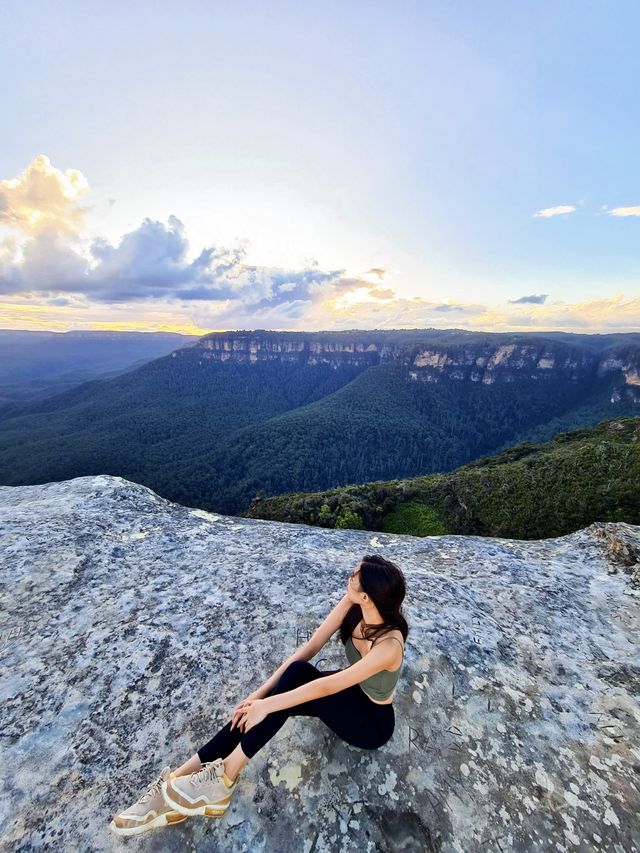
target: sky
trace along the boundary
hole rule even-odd
[[[629,2],[474,0],[333,0],[257,1],[5,0],[0,6],[0,81],[5,129],[0,142],[0,328],[46,330],[103,329],[197,333],[237,329],[320,330],[431,327],[494,331],[562,330],[581,334],[640,331],[640,113],[637,96],[640,85],[640,3]]]

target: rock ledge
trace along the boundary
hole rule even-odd
[[[0,796],[0,830],[6,850],[110,850],[127,848],[106,829],[112,814],[130,804],[167,763],[176,767],[227,720],[234,703],[267,677],[313,630],[343,593],[348,573],[365,553],[380,553],[397,563],[406,574],[409,592],[405,610],[410,624],[405,667],[395,699],[396,732],[385,748],[369,754],[342,743],[316,719],[292,719],[245,769],[230,812],[220,823],[197,818],[141,838],[136,849],[176,851],[458,851],[632,851],[640,848],[640,667],[637,575],[640,528],[621,523],[599,523],[561,538],[533,541],[456,536],[422,538],[313,527],[216,515],[171,503],[142,486],[117,477],[96,476],[34,486],[0,488],[0,575],[4,606],[0,628],[3,786]],[[313,662],[322,669],[347,665],[341,644],[333,639]]]

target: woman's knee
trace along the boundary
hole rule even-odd
[[[289,685],[306,683],[316,677],[317,671],[315,667],[307,661],[303,660],[295,660],[285,669],[279,679],[278,686],[284,684]]]
[[[298,671],[302,672],[310,670],[315,670],[315,666],[308,661],[303,659],[296,659],[289,664],[285,671],[291,671],[295,672]]]

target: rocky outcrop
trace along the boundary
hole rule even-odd
[[[630,541],[620,537],[615,527],[605,523],[593,523],[590,527],[594,534],[604,539],[610,564],[608,573],[613,574],[620,570],[630,575],[631,586],[635,589],[640,589],[640,555],[634,541]],[[622,427],[614,422],[609,427],[615,426]]]
[[[0,830],[5,850],[126,850],[106,829],[113,814],[131,803],[166,764],[181,764],[227,720],[236,702],[261,682],[310,634],[344,592],[347,575],[365,553],[381,553],[403,568],[408,581],[406,662],[395,697],[396,731],[383,749],[367,753],[344,744],[316,719],[292,719],[244,770],[229,813],[220,822],[197,818],[139,839],[135,849],[177,851],[456,851],[634,851],[640,835],[640,672],[638,593],[630,581],[640,554],[640,528],[621,523],[596,524],[565,537],[535,541],[456,536],[419,538],[218,516],[168,502],[148,489],[118,477],[96,476],[32,486],[0,488],[2,616],[2,790],[0,794]],[[332,639],[314,662],[322,669],[348,665],[340,642]]]
[[[451,379],[465,379],[491,384],[498,379],[513,382],[517,374],[524,374],[533,378],[550,376],[555,372],[575,381],[598,365],[590,354],[570,352],[564,344],[551,346],[547,343],[536,342],[532,344],[502,344],[462,347],[459,352],[449,353],[430,348],[420,351],[413,360],[412,368],[432,368]],[[424,379],[428,376],[437,380],[437,372],[424,373]],[[418,379],[418,374],[413,370],[414,376]]]
[[[560,380],[570,384],[595,382],[603,379],[612,381],[611,402],[617,402],[624,398],[640,403],[640,342],[608,346],[604,340],[594,342],[594,336],[575,336],[591,340],[568,343],[564,339],[543,338],[539,335],[484,334],[480,339],[463,330],[453,330],[444,339],[441,331],[425,329],[404,331],[390,330],[339,332],[272,332],[263,330],[213,333],[202,338],[195,347],[173,352],[173,358],[252,364],[268,362],[314,365],[327,364],[334,368],[347,365],[364,368],[390,362],[405,365],[408,380],[435,383],[442,381],[466,381],[489,384],[530,379],[543,382]]]
[[[276,361],[288,363],[321,364],[330,364],[333,368],[345,364],[362,367],[373,366],[391,355],[390,348],[379,342],[364,342],[349,340],[338,341],[316,338],[295,332],[293,338],[287,333],[251,333],[213,334],[201,339],[199,346],[199,357],[223,362],[232,361],[251,364]]]
[[[611,358],[586,349],[581,352],[564,344],[536,341],[531,343],[464,346],[457,352],[449,353],[433,347],[422,350],[414,357],[410,372],[411,379],[437,382],[443,377],[452,380],[464,380],[492,384],[497,381],[512,382],[527,378],[543,381],[560,378],[571,383],[609,377],[619,377],[622,383],[630,387],[621,390],[616,387],[617,401],[623,392],[640,403],[640,393],[633,386],[639,385],[637,365],[640,360],[640,349],[626,358]]]

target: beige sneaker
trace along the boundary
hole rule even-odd
[[[230,788],[223,782],[224,764],[223,759],[216,759],[211,762],[204,763],[201,769],[190,774],[165,780],[162,784],[162,791],[166,804],[171,808],[184,815],[203,815],[209,817],[222,817],[225,813],[231,800],[231,796],[237,785],[237,777]]]
[[[168,806],[162,795],[161,785],[174,776],[169,766],[165,766],[157,779],[149,785],[147,789],[134,804],[114,817],[109,825],[110,830],[116,834],[122,836],[138,835],[154,829],[182,822],[187,819],[185,815]]]

